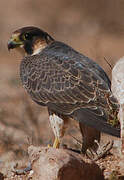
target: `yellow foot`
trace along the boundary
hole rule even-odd
[[[59,148],[60,142],[58,138],[56,137],[54,141],[53,148]]]
[[[49,144],[46,146],[49,148],[52,146]]]

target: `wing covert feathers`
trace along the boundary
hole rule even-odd
[[[47,47],[40,53],[36,55],[26,57],[22,60],[20,68],[20,74],[23,85],[31,96],[32,99],[39,104],[48,106],[51,110],[57,113],[70,116],[75,116],[76,113],[80,118],[76,119],[85,123],[90,126],[90,125],[96,127],[98,123],[98,130],[100,130],[110,134],[119,136],[119,131],[112,128],[107,120],[110,116],[110,114],[112,119],[116,114],[116,118],[119,108],[117,100],[113,96],[110,87],[111,83],[108,77],[101,67],[91,60],[63,43],[55,41]],[[93,111],[96,114],[92,113],[92,109],[97,109]],[[81,116],[86,117],[81,120]]]

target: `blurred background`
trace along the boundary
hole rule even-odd
[[[20,27],[32,25],[40,27],[56,39],[66,43],[87,56],[93,59],[100,64],[111,78],[111,69],[104,59],[105,58],[113,66],[120,57],[124,56],[124,0],[72,0],[56,0],[52,1],[48,0],[10,0],[12,1],[2,0],[0,2],[0,152],[1,158],[5,159],[5,152],[8,152],[12,153],[10,157],[19,157],[26,152],[26,149],[29,144],[38,144],[45,145],[52,142],[54,137],[49,124],[47,110],[39,106],[32,102],[22,87],[19,78],[19,66],[22,56],[14,51],[9,53],[7,49],[7,42],[12,32]],[[66,137],[66,141],[70,142],[76,146],[77,144],[74,139],[67,135]],[[73,134],[73,136],[81,136],[73,128],[68,132]]]

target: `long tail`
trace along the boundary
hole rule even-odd
[[[106,133],[113,136],[120,137],[120,128],[116,128],[112,126],[112,125],[108,123],[105,115],[101,116],[98,115],[94,113],[92,109],[86,108],[82,108],[77,110],[73,113],[74,118],[79,121],[79,122],[91,127],[92,127],[96,129],[99,131]]]

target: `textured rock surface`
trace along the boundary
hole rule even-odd
[[[121,134],[122,146],[121,148],[123,156],[124,156],[124,57],[122,57],[115,65],[112,71],[112,91],[114,95],[117,99],[120,105],[119,116],[119,118],[121,126]]]
[[[124,57],[122,57],[115,65],[112,71],[112,89],[113,93],[118,100],[120,104],[124,104]]]
[[[62,149],[58,149],[43,147],[38,147],[30,146],[28,150],[29,154],[29,158],[31,162],[32,166],[33,174],[33,180],[73,180],[71,179],[77,180],[81,180],[85,179],[86,180],[100,180],[104,179],[101,171],[99,167],[94,163],[89,162],[85,162],[82,157],[82,156],[70,151]]]

